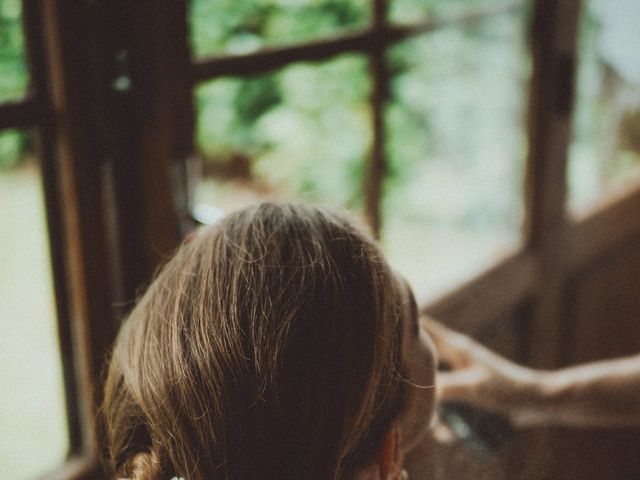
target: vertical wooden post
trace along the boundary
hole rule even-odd
[[[38,126],[39,140],[39,155],[45,201],[49,248],[56,302],[56,311],[66,405],[68,435],[70,452],[79,452],[83,449],[82,426],[78,413],[79,386],[74,370],[74,347],[70,315],[69,290],[66,283],[65,246],[61,204],[57,191],[59,183],[56,160],[55,130],[53,120],[46,64],[45,45],[45,36],[43,30],[43,10],[41,0],[23,3],[23,19],[30,76],[29,96],[37,107],[38,117],[35,121]]]
[[[383,40],[385,36],[387,0],[375,0],[373,4],[375,40],[375,44],[370,54],[369,61],[369,66],[373,80],[373,90],[371,94],[372,112],[373,142],[364,177],[364,195],[365,199],[364,212],[371,228],[375,235],[379,237],[382,227],[382,214],[383,186],[386,169],[386,158],[384,150],[385,140],[384,115],[384,109],[388,96],[388,75],[385,58],[386,50],[386,44]]]
[[[540,274],[533,324],[530,333],[530,363],[540,368],[557,366],[564,308],[563,292],[565,272],[567,219],[565,210],[567,153],[571,137],[571,116],[573,96],[575,61],[575,41],[580,0],[538,0],[535,5],[532,29],[534,66],[529,114],[529,158],[527,164],[526,191],[527,221],[525,228],[528,248],[534,251],[539,260]]]
[[[533,55],[533,67],[529,111],[529,153],[526,176],[526,213],[525,234],[528,248],[538,261],[538,275],[533,300],[533,322],[528,328],[526,359],[530,365],[539,368],[550,368],[558,366],[564,318],[566,313],[564,293],[566,273],[567,247],[566,239],[567,223],[565,207],[567,151],[570,144],[575,63],[575,41],[580,0],[536,0],[534,7],[531,36]],[[517,458],[530,458],[536,460],[523,464],[516,460],[510,467],[522,479],[554,478],[555,451],[549,448],[549,438],[546,431],[535,431],[521,446]]]
[[[95,459],[97,448],[93,424],[97,405],[101,398],[101,381],[107,355],[117,332],[122,303],[130,304],[158,266],[178,244],[180,235],[178,209],[174,201],[176,166],[189,149],[192,116],[188,75],[189,60],[186,30],[186,2],[170,0],[69,2],[62,0],[41,0],[41,16],[47,81],[39,80],[39,88],[47,88],[47,94],[41,97],[43,112],[48,112],[45,127],[49,183],[47,201],[58,244],[53,245],[60,261],[57,280],[62,294],[68,298],[61,322],[63,349],[73,354],[64,365],[73,370],[66,380],[72,418],[72,447],[75,454]],[[35,16],[36,10],[26,9]]]
[[[97,452],[93,422],[97,398],[96,393],[105,355],[115,334],[116,327],[113,314],[113,300],[105,220],[106,216],[101,176],[103,156],[94,123],[95,119],[91,64],[91,35],[86,2],[60,2],[53,0],[44,0],[42,17],[47,47],[47,59],[50,82],[50,111],[54,127],[57,187],[57,207],[62,215],[66,282],[70,308],[69,313],[74,369],[78,387],[78,416],[82,439],[81,453],[95,457]]]

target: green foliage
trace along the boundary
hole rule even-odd
[[[364,26],[370,18],[370,4],[365,0],[195,0],[191,4],[190,20],[192,45],[196,56],[204,56],[213,54],[246,52],[271,44],[304,40],[330,34],[346,28],[355,28]]]
[[[389,2],[389,17],[391,21],[399,23],[412,22],[420,18],[447,18],[467,12],[472,9],[488,7],[505,3],[500,0],[394,0]],[[523,4],[527,3],[523,0]]]
[[[524,119],[530,64],[524,37],[528,12],[524,11],[498,16],[479,24],[451,26],[405,42],[388,51],[392,96],[385,109],[387,171],[385,204],[394,214],[422,222],[517,228],[521,218],[523,161],[525,154]],[[199,114],[197,142],[207,162],[224,163],[239,156],[249,159],[254,179],[286,195],[320,200],[335,199],[346,205],[358,204],[362,195],[363,165],[371,147],[370,88],[365,58],[346,56],[318,65],[292,65],[278,73],[247,79],[220,79],[201,86],[196,96]],[[333,0],[299,2],[244,0],[229,7],[223,2],[200,0],[193,2],[192,31],[197,55],[255,49],[270,43],[303,39],[343,27],[358,25],[367,20],[363,4]],[[396,0],[391,3],[391,19],[412,21],[425,16],[451,16],[476,7],[491,5],[496,0]]]
[[[12,130],[0,132],[0,170],[4,168],[9,168],[17,165],[25,158],[26,136],[23,132]]]
[[[252,78],[222,79],[204,84],[196,90],[196,103],[198,112],[197,143],[206,161],[211,165],[230,165],[239,158],[248,159],[254,181],[287,195],[310,199],[335,198],[338,203],[356,205],[360,200],[363,165],[370,145],[369,86],[365,60],[347,56],[319,65],[293,65],[280,72]],[[311,39],[366,25],[370,20],[372,5],[366,0],[195,0],[191,2],[191,41],[195,56],[246,52],[270,45]]]
[[[25,61],[24,46],[24,38],[21,26],[21,0],[0,0],[0,102],[18,99],[24,95],[28,80],[28,74]]]
[[[28,81],[28,74],[25,62],[24,45],[24,39],[21,24],[21,0],[0,0],[0,103],[19,99],[24,95]],[[5,131],[0,133],[0,169],[13,167],[22,161],[25,156],[27,144],[25,134],[17,131]]]
[[[635,123],[640,116],[640,64],[636,51],[639,35],[635,25],[640,14],[640,4],[634,0],[611,2],[604,0],[590,0],[585,2],[578,38],[579,61],[577,71],[575,108],[573,114],[573,136],[570,148],[568,177],[569,197],[572,207],[580,209],[591,208],[603,191],[619,186],[638,177],[640,170],[640,130]]]
[[[275,73],[247,79],[220,79],[205,84],[198,88],[196,98],[199,113],[197,134],[199,147],[207,162],[222,164],[228,163],[239,157],[249,158],[254,181],[284,194],[314,200],[334,199],[336,203],[355,206],[359,203],[363,166],[371,140],[368,98],[370,87],[365,58],[352,55],[345,55],[321,64],[295,64]]]
[[[387,156],[390,166],[386,187],[386,207],[389,212],[398,212],[415,222],[447,225],[464,225],[468,228],[518,230],[521,219],[522,177],[526,150],[524,120],[530,64],[524,45],[524,15],[520,13],[499,16],[472,27],[454,26],[438,30],[398,45],[389,51],[389,62],[392,75],[390,104],[387,109]]]
[[[278,85],[274,76],[267,76],[257,79],[249,79],[241,80],[238,90],[239,94],[235,97],[234,101],[236,116],[236,125],[238,129],[246,129],[251,127],[259,118],[281,102],[282,98]]]

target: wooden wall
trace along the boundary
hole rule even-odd
[[[640,428],[554,429],[520,431],[499,455],[483,458],[474,454],[462,443],[445,446],[427,442],[407,459],[412,478],[442,480],[472,479],[478,480],[636,480],[640,477]],[[565,314],[561,328],[561,341],[560,366],[575,364],[637,353],[640,347],[640,235],[628,235],[615,242],[568,273],[563,293]],[[473,332],[476,338],[500,353],[518,362],[525,363],[528,351],[537,347],[530,343],[529,330],[532,320],[533,300],[523,302],[484,327]]]
[[[566,291],[567,307],[567,322],[564,341],[566,352],[564,358],[566,365],[636,353],[640,350],[640,235],[629,239],[579,270],[569,279]],[[634,480],[640,478],[640,428],[602,430],[558,430],[551,433],[550,447],[555,453],[555,475],[546,478],[592,480]]]

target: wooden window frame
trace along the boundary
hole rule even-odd
[[[68,423],[69,450],[66,462],[40,478],[47,479],[103,479],[95,428],[95,418],[100,399],[104,367],[121,318],[157,267],[177,245],[181,238],[178,159],[184,158],[185,147],[177,138],[191,116],[189,84],[174,72],[187,72],[186,10],[180,2],[143,1],[134,4],[124,1],[69,2],[62,0],[22,0],[22,17],[30,79],[29,91],[22,100],[0,104],[0,130],[15,128],[36,130],[40,140],[39,156],[44,192]],[[122,77],[130,87],[123,90],[113,83]],[[128,32],[128,22],[137,22],[142,28]],[[136,57],[135,64],[122,57]],[[174,41],[183,37],[184,43]]]
[[[44,49],[44,33],[42,29],[42,14],[35,2],[22,2],[22,24],[24,32],[30,79],[29,87],[22,99],[0,104],[0,130],[11,129],[32,129],[36,131],[39,141],[39,164],[46,208],[46,222],[49,235],[49,246],[55,297],[55,313],[57,321],[63,377],[69,446],[69,458],[63,466],[49,474],[45,478],[90,478],[97,472],[97,464],[93,455],[85,455],[86,417],[86,389],[82,379],[86,372],[86,367],[75,368],[80,362],[76,362],[78,354],[74,345],[74,330],[71,319],[67,285],[63,235],[61,231],[62,221],[60,199],[57,192],[59,177],[55,162],[54,132]]]

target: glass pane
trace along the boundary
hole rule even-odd
[[[391,0],[389,8],[389,17],[392,22],[401,23],[411,23],[421,19],[434,18],[446,18],[484,10],[505,7],[512,5],[520,4],[524,5],[525,0],[417,0]]]
[[[0,375],[3,391],[0,397],[0,477],[15,479],[31,478],[63,463],[68,449],[65,407],[50,261],[49,257],[43,195],[39,168],[30,151],[34,138],[15,131],[0,132],[0,242]]]
[[[25,95],[28,79],[24,49],[24,39],[21,20],[21,0],[0,0],[0,102],[19,99]]]
[[[293,64],[276,73],[248,78],[220,79],[203,84],[195,91],[198,113],[197,140],[205,179],[197,189],[196,202],[225,210],[261,199],[302,199],[358,209],[361,203],[361,181],[364,162],[371,142],[370,109],[367,100],[370,88],[365,58],[354,55],[345,55],[320,64]]]
[[[325,36],[342,31],[366,26],[370,18],[369,0],[191,0],[190,25],[192,49],[196,57],[225,53],[245,53],[269,45],[302,41]]]
[[[454,26],[425,35],[398,46],[390,52],[392,79],[392,99],[386,111],[390,170],[385,189],[383,242],[392,261],[412,283],[419,296],[425,301],[430,300],[482,271],[519,246],[523,213],[523,177],[526,142],[524,119],[531,62],[525,39],[527,11],[503,14],[474,27]]]
[[[574,212],[585,212],[600,196],[612,193],[627,184],[640,181],[640,59],[637,46],[640,42],[640,3],[636,0],[621,0],[614,2],[599,0],[586,1],[582,17],[579,41],[579,63],[577,85],[577,101],[574,116],[572,144],[570,150],[568,179],[570,206]]]

